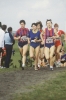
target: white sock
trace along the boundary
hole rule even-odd
[[[40,68],[40,64],[38,64],[39,69]]]
[[[22,64],[22,67],[25,67],[25,64]]]
[[[53,67],[54,66],[50,66],[51,70]]]

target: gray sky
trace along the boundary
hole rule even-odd
[[[31,28],[31,23],[35,22],[39,20],[42,21],[43,25],[43,28],[47,27],[46,26],[46,19],[52,19],[53,23],[54,25],[54,23],[58,23],[59,25],[59,29],[64,29],[62,30],[66,31],[66,0],[0,0],[0,20],[2,23],[3,24],[7,24],[8,28],[10,26],[12,26],[14,31],[15,31],[20,27],[19,22],[22,18],[23,19],[26,21],[26,27]]]

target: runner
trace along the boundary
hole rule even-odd
[[[21,28],[18,29],[15,36],[14,37],[15,40],[18,40],[18,47],[22,57],[23,57],[22,62],[22,69],[24,70],[26,59],[26,55],[28,48],[28,44],[27,35],[29,31],[26,27],[25,29],[25,24],[26,24],[25,20],[20,20],[20,22]]]
[[[62,50],[61,48],[60,57],[61,58],[60,60],[61,64],[60,62],[60,67],[66,67],[66,55],[65,50]]]
[[[30,43],[30,57],[34,59],[35,61],[35,70],[38,70],[38,60],[40,47],[40,41],[41,43],[40,35],[40,31],[37,30],[37,24],[36,23],[32,23],[32,30],[29,31],[28,38],[28,43]]]
[[[38,61],[38,68],[40,68],[41,64],[44,65],[44,43],[43,45],[41,41],[40,48],[40,49]],[[37,28],[39,32],[40,30],[40,34],[43,30],[42,29],[43,26],[41,21],[39,21],[35,24],[37,24]],[[43,37],[44,37],[44,36],[43,35]]]
[[[66,40],[65,37],[66,39],[66,35],[64,31],[62,30],[57,29],[59,28],[59,26],[56,22],[54,25],[54,28],[57,32],[59,36],[59,38],[55,40],[56,53],[56,63],[59,64],[60,62],[60,51],[62,47],[63,44],[61,38],[63,34],[64,36],[64,40]]]
[[[55,48],[54,39],[58,37],[59,37],[56,32],[52,27],[52,20],[50,19],[46,21],[47,28],[44,29],[44,33],[42,31],[41,36],[42,41],[43,40],[42,37],[43,33],[45,38],[45,48],[44,52],[45,56],[48,61],[48,62],[50,65],[50,69],[53,70],[53,66],[54,64],[53,60],[53,56],[55,52]],[[55,37],[55,35],[56,35],[56,36]],[[43,41],[43,42],[44,42],[44,41]]]

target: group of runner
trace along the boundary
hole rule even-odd
[[[48,64],[50,68],[50,70],[53,70],[54,63],[59,66],[60,63],[60,66],[66,66],[66,56],[64,52],[63,44],[61,39],[62,33],[64,36],[64,42],[66,39],[66,33],[64,31],[60,30],[59,29],[59,25],[56,23],[55,23],[53,28],[52,29],[52,24],[53,24],[51,19],[47,19],[46,22],[46,26],[47,26],[43,31],[42,27],[43,28],[42,22],[41,21],[35,22],[37,23],[32,23],[30,31],[28,28],[25,28],[26,23],[25,20],[20,20],[20,22],[21,28],[18,29],[14,37],[15,40],[18,40],[18,46],[20,53],[22,57],[22,69],[24,70],[25,65],[26,61],[26,54],[28,50],[28,46],[29,48],[29,54],[30,58],[32,58],[33,59],[35,63],[34,64],[35,67],[33,68],[36,70],[40,69],[42,61],[44,65],[42,66],[46,66]]]

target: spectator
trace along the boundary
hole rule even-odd
[[[3,53],[2,48],[4,48],[4,39],[5,33],[7,26],[6,25],[2,25],[0,21],[0,68],[4,68],[3,67],[1,64],[2,56],[2,51]]]
[[[5,35],[5,44],[6,52],[5,65],[6,68],[9,68],[10,61],[12,52],[13,45],[14,43],[14,39],[12,35],[12,27],[10,27],[9,26],[8,31]]]

